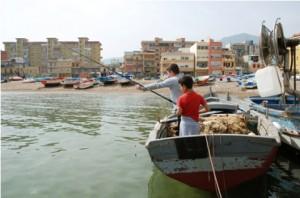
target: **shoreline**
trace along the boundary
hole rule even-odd
[[[24,83],[21,81],[12,81],[1,84],[1,92],[26,92],[49,93],[84,93],[82,92],[91,93],[139,93],[137,94],[143,93],[147,93],[137,89],[135,86],[127,86],[123,87],[118,84],[113,85],[101,86],[97,85],[93,88],[82,90],[78,90],[71,88],[65,88],[61,86],[58,87],[46,88],[40,83],[36,82],[37,83]],[[230,95],[237,96],[240,98],[246,98],[246,97],[258,95],[257,89],[251,89],[243,90],[239,87],[238,87],[236,82],[216,82],[212,85],[200,86],[194,86],[194,90],[200,94],[204,94],[209,93],[209,87],[211,87],[213,92],[221,94],[225,94],[229,91]],[[155,91],[162,94],[169,94],[168,88],[165,88],[156,90]],[[149,84],[155,81],[139,81],[139,83],[144,84]]]

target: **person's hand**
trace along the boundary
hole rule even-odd
[[[143,86],[139,85],[136,85],[136,89],[143,90],[144,91],[145,90]]]

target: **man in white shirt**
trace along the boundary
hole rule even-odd
[[[179,84],[179,78],[181,77],[179,73],[179,68],[177,64],[172,64],[166,69],[168,78],[161,82],[153,83],[146,85],[142,86],[138,85],[137,88],[145,91],[150,90],[158,89],[163,88],[167,88],[167,86],[170,90],[171,100],[176,104],[172,105],[176,108],[177,99],[182,95]]]

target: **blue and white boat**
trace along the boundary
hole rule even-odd
[[[97,77],[96,80],[101,83],[103,83],[103,85],[109,85],[114,84],[117,80],[114,78],[110,76],[100,76],[102,77]]]
[[[283,142],[297,150],[300,151],[300,102],[299,98],[295,98],[294,96],[285,96],[285,102],[283,102],[283,97],[277,97],[279,96],[271,97],[262,97],[256,96],[254,97],[250,97],[251,103],[250,105],[251,109],[256,110],[256,111],[266,115],[268,118],[272,120],[273,124],[279,129],[281,140]]]

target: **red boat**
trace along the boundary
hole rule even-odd
[[[54,79],[43,80],[39,81],[46,87],[56,87],[61,85],[62,79],[60,78],[52,78]]]
[[[248,181],[264,174],[269,168],[277,154],[277,150],[280,145],[280,139],[278,135],[278,129],[267,119],[263,116],[251,111],[250,114],[244,115],[249,118],[249,123],[254,127],[252,132],[248,134],[207,134],[199,133],[199,135],[187,136],[169,136],[170,124],[178,121],[177,118],[172,119],[168,118],[157,123],[153,131],[150,134],[146,146],[150,155],[151,159],[161,172],[172,178],[188,185],[194,187],[210,191],[224,191],[235,187],[244,182]],[[219,186],[216,188],[216,183]]]

